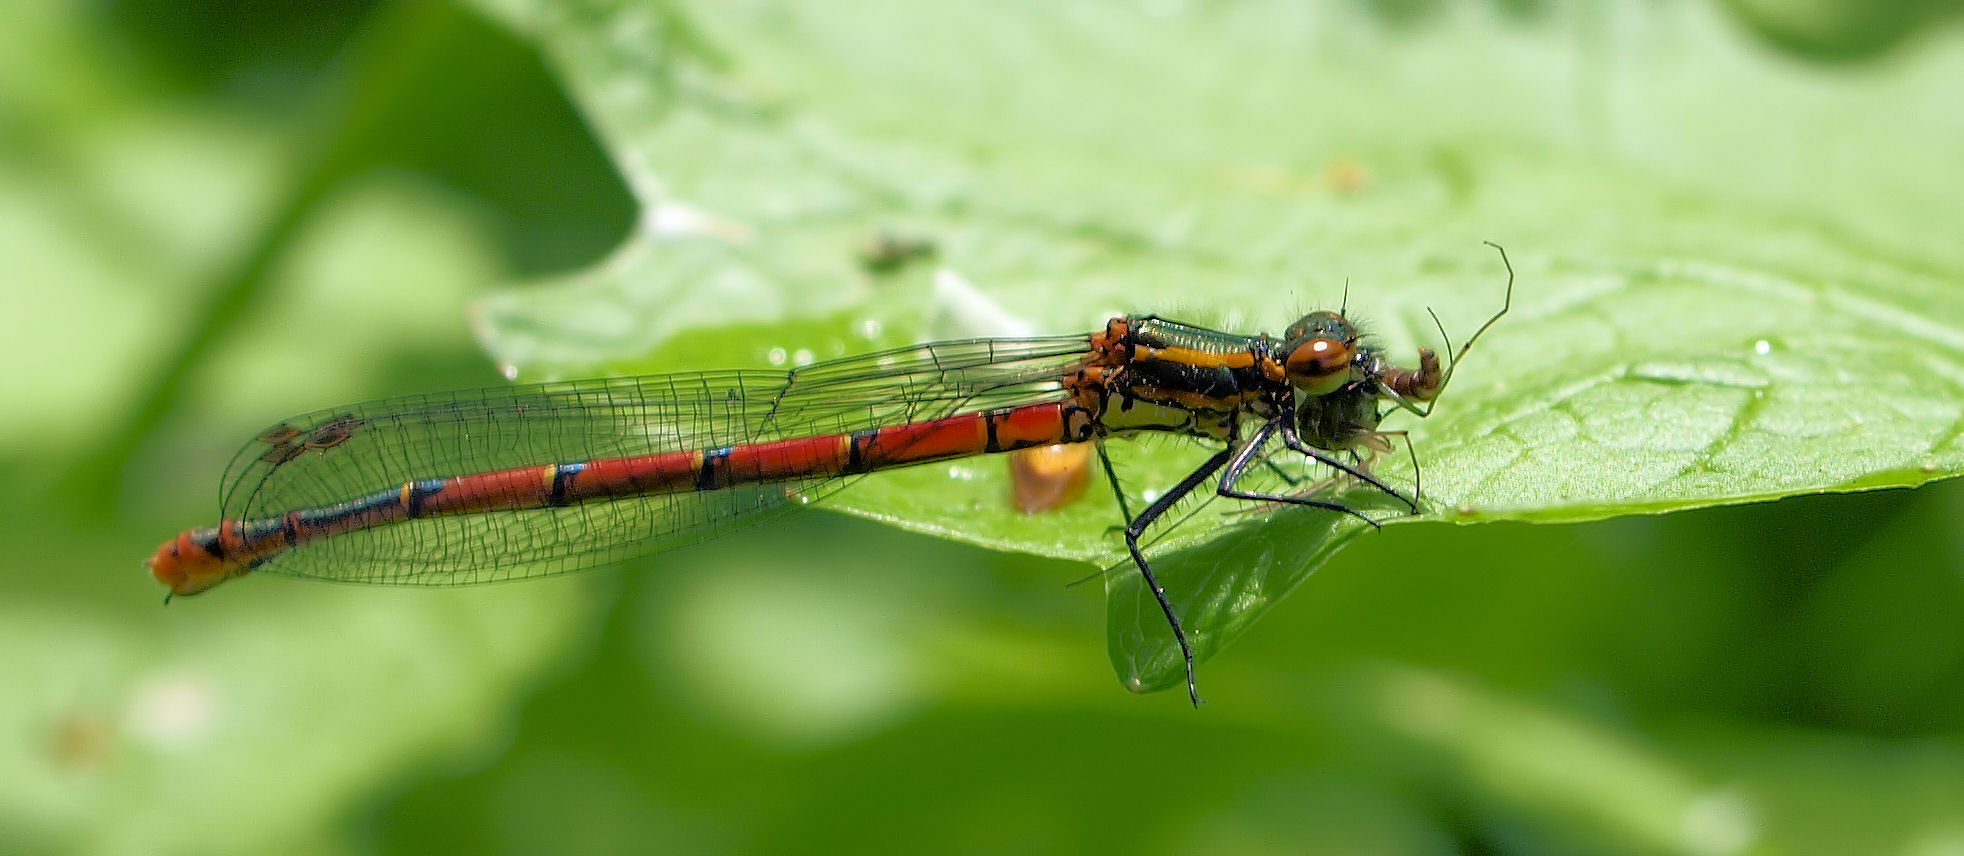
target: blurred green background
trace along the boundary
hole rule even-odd
[[[619,103],[684,94],[747,122],[773,119],[728,82],[769,63],[718,15],[786,26],[772,4],[238,4],[143,1],[9,4],[0,19],[0,252],[4,267],[0,451],[16,486],[0,519],[11,549],[0,617],[0,852],[288,853],[837,851],[1359,853],[1964,853],[1964,489],[1958,482],[1569,526],[1397,526],[1358,540],[1200,674],[1211,704],[1194,712],[1179,692],[1133,697],[1112,681],[1098,585],[1064,588],[1091,566],[974,548],[823,512],[661,559],[658,568],[474,590],[405,592],[257,578],[165,609],[138,561],[175,530],[212,521],[216,478],[236,445],[282,415],[345,401],[575,371],[764,365],[768,348],[895,303],[894,327],[932,331],[910,302],[915,281],[859,271],[849,238],[909,224],[839,206],[814,244],[745,273],[784,292],[754,314],[667,313],[675,327],[648,334],[605,284],[637,268],[616,249],[669,227],[644,212],[649,199],[704,201],[715,161],[621,146],[671,117]],[[1469,30],[1520,50],[1526,79],[1592,78],[1612,94],[1671,85],[1714,92],[1706,111],[1619,116],[1619,99],[1562,101],[1573,144],[1678,182],[1738,172],[1716,195],[1922,259],[1929,278],[1959,285],[1960,93],[1964,55],[1956,4],[1780,2],[1478,5],[1378,1],[1306,16],[1326,44],[1423,45],[1356,70],[1450,91],[1463,84],[1425,60]],[[1805,156],[1728,133],[1728,79],[1697,77],[1713,66],[1818,95],[1810,110],[1862,104]],[[1357,164],[1333,155],[1316,204],[1423,169],[1480,177],[1487,164],[1371,152],[1362,133]],[[917,171],[917,150],[866,153],[843,143],[832,171]],[[894,18],[855,9],[837,28],[889,46],[916,36]],[[1474,224],[1441,241],[1468,254],[1487,236],[1532,253],[1547,236]],[[993,263],[941,211],[942,261],[971,271]],[[535,308],[584,289],[590,326],[585,338]],[[1566,220],[1604,217],[1526,188],[1514,204]],[[1044,58],[1074,52],[1062,37],[1019,66],[975,65],[973,75],[1041,75]],[[580,64],[619,65],[618,89],[595,91]],[[1413,105],[1372,101],[1338,111],[1395,117]],[[1112,69],[1111,99],[1153,99]],[[1065,12],[1096,34],[1111,6]],[[1182,14],[1184,3],[1139,3],[1141,15]],[[975,277],[985,291],[1015,272]]]

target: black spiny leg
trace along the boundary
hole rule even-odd
[[[1152,572],[1139,544],[1139,539],[1144,531],[1181,500],[1206,481],[1237,455],[1238,450],[1232,444],[1209,459],[1130,521],[1125,530],[1126,545],[1133,559],[1167,619],[1183,657],[1191,701],[1197,708],[1201,703],[1196,684],[1194,653],[1179,619],[1162,586]]]
[[[1249,468],[1260,448],[1279,430],[1285,434],[1285,445],[1293,431],[1288,422],[1286,413],[1262,425],[1246,445],[1237,451],[1227,463],[1217,490],[1218,495],[1243,500],[1277,502],[1340,512],[1356,517],[1378,529],[1382,526],[1359,511],[1341,503],[1298,496],[1244,492],[1236,488],[1236,484]],[[1298,450],[1338,469],[1357,476],[1400,499],[1405,498],[1374,478],[1318,452],[1308,451],[1308,446]]]
[[[1340,461],[1324,452],[1308,446],[1302,441],[1293,424],[1279,418],[1265,427],[1272,429],[1278,427],[1275,422],[1281,422],[1279,427],[1285,446],[1343,473],[1370,485],[1407,505],[1413,514],[1418,513],[1418,503],[1359,467]],[[1303,502],[1297,499],[1263,495],[1239,497],[1268,499],[1344,511],[1378,525],[1373,521],[1348,507],[1335,503]],[[1239,471],[1230,474],[1238,477]],[[1224,496],[1226,484],[1224,479]]]
[[[1125,495],[1107,451],[1104,441],[1093,441],[1103,470],[1113,494],[1120,508],[1122,520],[1129,522],[1132,518]]]

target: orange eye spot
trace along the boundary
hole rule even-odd
[[[1349,379],[1349,370],[1355,356],[1354,343],[1334,338],[1316,338],[1305,341],[1291,350],[1285,362],[1285,367],[1291,383],[1309,394],[1320,395],[1334,391]]]

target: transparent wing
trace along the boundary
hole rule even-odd
[[[264,520],[292,511],[330,508],[421,480],[550,464],[717,448],[807,436],[838,434],[1038,401],[1058,394],[1058,380],[1087,352],[1086,336],[942,342],[829,361],[787,372],[753,371],[690,373],[510,386],[392,398],[297,416],[273,427],[242,449],[228,468],[220,498],[225,519]],[[618,563],[725,534],[836,490],[852,478],[820,476],[733,489],[650,495],[561,507],[490,511],[409,520],[338,534],[277,554],[262,569],[300,576],[383,584],[452,585],[535,577]]]

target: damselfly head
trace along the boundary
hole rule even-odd
[[[1296,430],[1302,434],[1302,442],[1329,452],[1356,452],[1377,434],[1377,425],[1384,417],[1377,406],[1387,371],[1403,371],[1387,363],[1382,349],[1367,343],[1356,347],[1341,384],[1323,395],[1296,395]]]
[[[1322,395],[1298,395],[1295,403],[1296,429],[1301,441],[1311,447],[1329,452],[1347,453],[1356,462],[1354,468],[1338,467],[1342,474],[1347,474],[1375,487],[1390,499],[1405,505],[1415,514],[1418,510],[1417,460],[1413,454],[1414,493],[1409,497],[1368,475],[1372,463],[1378,455],[1393,450],[1390,437],[1404,438],[1410,452],[1409,437],[1402,431],[1383,432],[1379,425],[1386,412],[1379,408],[1387,393],[1386,374],[1405,371],[1389,365],[1377,346],[1366,344],[1359,347],[1353,366],[1353,378],[1332,392]]]
[[[1284,369],[1290,384],[1302,394],[1313,397],[1333,393],[1353,378],[1353,363],[1358,355],[1359,336],[1353,325],[1339,313],[1320,311],[1309,314],[1287,328],[1281,353]]]
[[[1284,340],[1293,343],[1299,340],[1311,338],[1356,338],[1357,334],[1354,326],[1343,314],[1326,310],[1310,312],[1284,330]]]
[[[1382,415],[1379,409],[1379,381],[1374,377],[1364,377],[1346,383],[1331,393],[1314,396],[1299,396],[1296,408],[1298,431],[1303,441],[1313,447],[1330,451],[1359,451],[1376,448],[1375,440]]]

